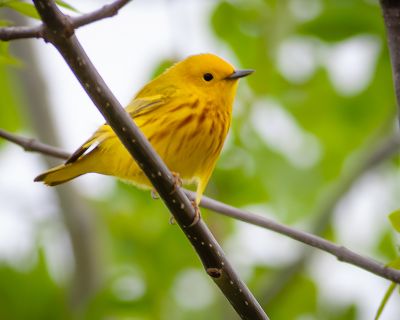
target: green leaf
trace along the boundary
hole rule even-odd
[[[0,6],[5,6],[15,10],[16,11],[26,16],[36,19],[40,19],[40,18],[38,14],[34,5],[29,3],[18,1],[5,1],[7,2],[0,3]]]
[[[392,260],[393,258],[397,256],[397,250],[395,240],[395,236],[391,230],[387,228],[382,234],[379,238],[379,240],[376,244],[376,249],[378,252],[378,254],[386,258],[385,260],[388,261]]]
[[[78,11],[76,8],[69,4],[64,1],[60,0],[56,0],[56,3],[60,6],[67,9],[77,13],[79,13],[79,9]]]
[[[298,319],[307,314],[314,314],[317,309],[317,301],[318,289],[313,280],[306,276],[300,275],[296,275],[286,287],[276,296],[270,301],[267,309],[272,319]],[[282,307],[290,305],[290,308]]]
[[[9,52],[8,47],[9,49],[9,42],[0,42],[0,65],[12,65],[16,67],[22,66],[21,65],[21,61],[16,58],[12,56]]]
[[[389,263],[388,262],[387,266],[395,269],[399,269],[400,271],[400,257],[397,258]]]
[[[394,229],[398,232],[400,232],[400,209],[393,212],[389,215],[389,219]]]
[[[353,304],[345,308],[346,309],[341,310],[336,307],[330,310],[327,310],[325,314],[329,315],[327,319],[325,320],[354,320],[358,319],[357,314],[357,306]]]
[[[380,317],[383,311],[383,310],[387,303],[395,288],[397,284],[392,282],[385,294],[378,309],[377,313],[375,317],[375,320],[378,320]]]
[[[376,8],[373,6],[366,5],[359,2],[357,3],[349,1],[328,1],[324,6],[323,12],[316,18],[298,27],[299,34],[307,34],[318,37],[329,42],[341,41],[353,36],[365,33],[374,34],[382,32],[382,26],[381,17],[376,14]],[[358,12],[355,16],[354,12]]]
[[[19,84],[13,73],[11,68],[9,68],[10,65],[17,66],[21,64],[17,59],[8,54],[8,50],[9,42],[0,42],[0,88],[1,93],[0,104],[0,127],[9,130],[14,131],[21,127],[23,117],[20,110],[21,100],[21,93]]]
[[[397,285],[397,283],[392,282],[385,294],[383,298],[377,311],[377,313],[375,317],[375,320],[379,319],[383,311],[383,310],[387,303],[394,290]],[[399,257],[387,264],[387,266],[395,269],[399,269],[400,271],[400,257]],[[400,217],[400,211],[395,211],[389,216],[391,217],[394,213],[398,212],[397,219],[399,215]],[[396,221],[399,222],[399,220]]]
[[[67,291],[54,282],[49,273],[44,251],[37,248],[37,262],[28,270],[22,272],[17,269],[12,268],[5,265],[0,265],[0,295],[1,299],[0,310],[0,318],[17,320],[26,319],[58,319],[62,320],[71,319],[71,313],[66,302],[67,300]],[[24,307],[20,308],[22,300]]]

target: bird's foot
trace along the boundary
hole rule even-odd
[[[173,177],[173,189],[170,193],[170,194],[174,194],[180,187],[182,187],[183,182],[181,178],[179,173],[175,172],[171,172]]]
[[[193,221],[188,225],[183,227],[186,228],[190,228],[196,225],[201,219],[201,215],[200,210],[196,201],[191,201],[191,203],[194,209],[194,216]],[[174,225],[176,224],[176,221],[173,215],[171,215],[169,219],[169,224]]]
[[[201,219],[201,215],[199,207],[196,201],[191,201],[193,207],[195,212],[194,218],[190,225],[186,226],[186,228],[190,228],[196,225]]]
[[[171,172],[173,177],[173,189],[170,193],[170,194],[174,194],[180,187],[182,187],[183,182],[181,178],[180,179],[180,174],[176,172]],[[160,197],[158,193],[155,189],[152,189],[151,192],[151,197],[154,199],[159,199]]]

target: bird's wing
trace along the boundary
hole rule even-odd
[[[103,141],[111,136],[115,136],[112,130],[108,124],[104,124],[84,143],[67,159],[66,164],[72,163],[96,149]],[[164,105],[164,100],[161,94],[156,96],[134,99],[126,108],[126,110],[132,118],[135,118],[145,114],[153,111],[160,106]]]
[[[153,112],[156,109],[165,104],[164,97],[161,95],[156,95],[154,96],[139,98],[134,99],[126,108],[126,110],[130,115],[133,118],[140,116],[149,112]]]

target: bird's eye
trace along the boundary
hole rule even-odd
[[[203,79],[206,81],[210,81],[214,78],[212,74],[210,73],[206,73],[203,75]]]

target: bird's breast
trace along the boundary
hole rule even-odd
[[[180,173],[181,177],[188,180],[200,175],[211,166],[213,166],[218,158],[230,126],[231,118],[231,113],[227,110],[221,109],[211,103],[203,104],[198,100],[194,100],[193,102],[179,108],[174,108],[172,119],[171,116],[161,117],[154,121],[152,125],[153,129],[149,130],[145,127],[141,128],[155,149],[168,166],[170,170]]]

